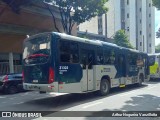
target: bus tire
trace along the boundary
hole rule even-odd
[[[102,79],[100,85],[99,95],[104,96],[108,94],[110,90],[110,84],[108,80],[106,79]]]

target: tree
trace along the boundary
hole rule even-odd
[[[160,38],[160,27],[159,29],[156,33],[156,37],[159,38]]]
[[[44,3],[42,4],[45,5],[46,9],[48,9],[51,14],[53,19],[54,25],[56,25],[55,17],[53,12],[51,9],[51,8],[53,5],[57,7],[59,10],[61,18],[61,22],[64,30],[67,34],[71,34],[72,29],[75,24],[79,24],[89,20],[93,17],[98,16],[96,15],[101,15],[107,12],[108,9],[103,5],[109,0],[2,0],[6,3],[11,7],[14,12],[19,13],[20,11],[21,6],[24,6],[29,5],[38,2]],[[57,26],[54,27],[57,29],[58,33],[59,31],[59,30]]]
[[[158,44],[155,48],[155,52],[158,53],[160,53],[160,44]]]
[[[160,0],[152,0],[153,2],[153,6],[155,6],[159,11],[160,9]],[[159,38],[160,38],[160,27],[159,29],[156,33],[156,37]]]
[[[115,44],[117,44],[119,46],[128,48],[132,48],[133,50],[133,47],[130,43],[126,35],[125,34],[124,30],[121,30],[117,31],[114,37]]]
[[[158,9],[160,10],[160,0],[152,0],[153,2],[153,6],[154,6]]]

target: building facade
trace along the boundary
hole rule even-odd
[[[107,38],[112,38],[118,30],[123,29],[128,37],[129,40],[133,47],[140,51],[150,53],[154,53],[155,51],[155,9],[152,5],[152,0],[110,0],[105,4],[109,9],[109,11],[105,14],[104,15],[93,18],[88,22],[88,21],[79,25],[79,31],[86,31],[91,33],[104,35]]]
[[[37,4],[21,8],[20,14],[17,14],[12,11],[10,7],[9,7],[1,1],[0,2],[0,75],[8,73],[22,73],[22,58],[23,46],[23,42],[26,37],[26,35],[31,35],[36,34],[41,32],[45,32],[56,31],[52,17],[48,10],[43,5]],[[60,31],[61,32],[63,32],[63,28],[61,23],[61,19],[60,15],[58,11],[55,7],[51,7],[51,9],[55,17],[56,24]],[[75,25],[73,28],[72,34],[75,35],[77,34],[77,28]]]

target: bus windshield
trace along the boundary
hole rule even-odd
[[[33,38],[30,39],[26,41],[25,41],[24,45],[25,43],[23,55],[23,59],[25,64],[29,64],[44,63],[48,61],[50,53],[50,35],[46,35],[44,36],[40,36]]]

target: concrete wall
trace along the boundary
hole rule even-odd
[[[22,51],[22,44],[24,39],[28,34],[30,35],[42,32],[51,31],[56,31],[52,17],[48,10],[42,6],[38,5],[26,7],[21,9],[20,14],[13,13],[11,9],[12,8],[6,7],[6,5],[4,3],[0,2],[0,11],[3,11],[1,15],[0,16],[0,43],[4,43],[2,44],[0,44],[0,52],[12,52],[21,53]],[[55,13],[56,24],[60,31],[60,32],[64,32],[62,26],[60,16],[56,8],[52,8],[54,15]],[[75,35],[77,34],[77,27],[76,25],[73,27],[72,34]]]

